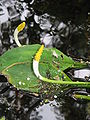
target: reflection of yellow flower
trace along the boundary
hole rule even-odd
[[[25,26],[25,22],[21,23],[17,28],[18,32],[19,32],[23,30]]]
[[[22,46],[19,41],[18,38],[18,33],[23,30],[25,26],[25,22],[22,23],[16,28],[14,32],[14,36],[16,44],[20,47]]]
[[[44,45],[42,45],[36,54],[34,59],[39,62],[41,56],[44,48]]]

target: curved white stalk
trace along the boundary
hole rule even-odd
[[[14,34],[14,38],[16,43],[20,48],[22,46],[18,39],[18,33],[23,30],[25,26],[25,22],[22,23],[15,29]]]

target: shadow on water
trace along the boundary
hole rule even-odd
[[[20,42],[23,44],[33,44],[40,43],[38,44],[44,43],[46,47],[55,47],[73,58],[76,59],[82,58],[86,61],[90,61],[90,1],[88,0],[75,0],[77,1],[69,0],[57,0],[59,1],[53,0],[54,1],[48,0],[13,0],[1,0],[0,7],[0,55],[1,55],[6,51],[17,46],[14,41],[13,35],[14,31],[18,24],[22,21],[26,21],[26,26],[25,28],[19,35]],[[71,96],[71,93],[79,93],[90,94],[90,90],[88,89],[77,89],[75,88],[71,90],[69,90],[65,93],[61,92],[58,98],[56,98],[52,101],[43,102],[39,97],[36,97],[30,94],[29,92],[17,90],[11,85],[7,82],[6,78],[2,75],[0,75],[0,117],[4,116],[9,120],[48,120],[52,119],[53,120],[90,120],[90,102],[82,100],[77,100]],[[70,76],[72,76],[74,80],[78,79],[82,81],[86,81],[86,80],[90,81],[90,67],[87,69],[79,70],[75,70],[69,71]]]

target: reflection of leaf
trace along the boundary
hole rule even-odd
[[[40,47],[41,46],[37,44],[35,45],[29,45],[12,49],[3,54],[0,58],[0,72],[5,75],[8,79],[9,82],[17,88],[25,90],[29,90],[30,92],[34,92],[38,93],[42,88],[42,81],[38,80],[38,78],[34,75],[32,67],[32,61],[35,54]],[[54,79],[56,82],[55,77],[57,76],[63,81],[71,81],[71,79],[63,72],[65,69],[74,67],[74,65],[82,68],[83,64],[74,62],[70,57],[68,57],[58,50],[54,48],[45,48],[41,57],[39,65],[39,70],[41,75],[45,77],[47,76],[47,71],[49,71],[50,77],[50,79]],[[58,58],[53,56],[53,52],[54,50],[58,57]],[[63,60],[62,58],[63,55]]]
[[[90,102],[88,102],[86,108],[87,115],[88,113],[90,116]]]
[[[3,118],[0,118],[0,120],[5,120],[5,117],[1,117]]]
[[[74,94],[73,97],[75,97],[77,99],[81,99],[90,100],[90,96],[86,95]]]

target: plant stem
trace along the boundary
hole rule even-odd
[[[51,80],[47,78],[42,77],[42,80],[45,82],[56,84],[66,85],[70,85],[78,87],[83,87],[90,88],[90,82],[75,82],[67,81],[55,80]]]

